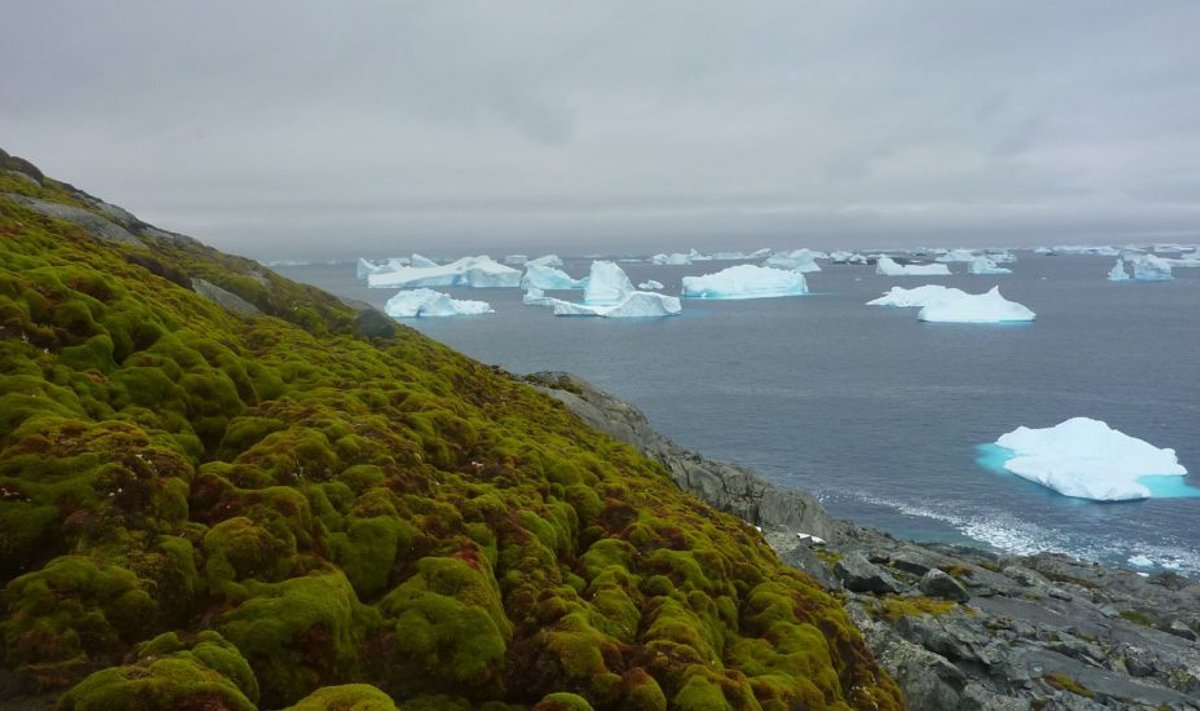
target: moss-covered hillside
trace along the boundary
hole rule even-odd
[[[56,701],[61,709],[435,708],[644,709],[899,708],[897,686],[880,671],[839,605],[807,577],[782,566],[754,529],[680,492],[661,468],[591,429],[533,389],[408,330],[373,324],[327,295],[149,225],[0,152],[0,654],[0,695]]]

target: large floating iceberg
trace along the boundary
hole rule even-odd
[[[637,318],[667,316],[679,314],[682,308],[679,298],[651,292],[635,291],[625,296],[620,302],[609,305],[599,305],[581,304],[558,300],[553,305],[555,316],[595,316],[611,318]]]
[[[1178,461],[1173,449],[1160,448],[1111,428],[1105,422],[1077,416],[1051,428],[1035,429],[1021,427],[1000,437],[994,444],[1012,455],[1002,465],[1005,470],[1045,486],[1066,496],[1105,501],[1146,499],[1154,495],[1154,485],[1142,477],[1183,477],[1188,472]],[[1188,495],[1187,489],[1175,486],[1175,495]]]
[[[554,267],[544,266],[533,263],[528,263],[520,284],[522,288],[527,289],[533,288],[545,290],[583,289],[588,281],[587,277],[580,279],[573,279],[565,272]]]
[[[808,291],[804,275],[796,271],[749,265],[736,265],[712,274],[700,276],[687,276],[682,279],[682,296],[691,298],[714,299],[745,299],[779,297],[806,294]]]
[[[1126,255],[1125,260],[1131,268],[1133,273],[1133,279],[1140,281],[1163,281],[1173,279],[1171,262],[1163,258],[1145,254],[1139,255]]]
[[[993,323],[1033,321],[1036,315],[1033,311],[1021,304],[1007,300],[1000,293],[998,287],[994,287],[985,294],[969,294],[953,289],[947,291],[942,298],[931,301],[922,307],[918,315],[919,320],[927,322],[950,323]]]
[[[367,278],[369,287],[379,288],[446,287],[452,286],[473,287],[518,287],[521,281],[522,272],[499,263],[486,256],[465,257],[445,265],[418,266],[419,255],[413,255],[412,261],[415,266],[401,267],[369,274]]]
[[[984,255],[979,255],[971,259],[968,263],[968,273],[976,275],[994,275],[1011,274],[1012,270],[1008,268],[998,266],[996,262],[989,257]]]
[[[491,306],[484,301],[461,300],[453,299],[449,295],[426,288],[401,291],[386,302],[384,310],[389,316],[396,318],[445,317],[463,315],[477,315],[495,312]]]
[[[581,303],[570,302],[546,296],[540,288],[529,288],[522,299],[525,304],[552,307],[557,316],[595,316],[613,318],[635,318],[676,315],[683,310],[679,298],[646,291],[637,291],[623,270],[612,261],[593,261]]]
[[[958,289],[937,285],[924,285],[924,286],[907,289],[900,287],[893,287],[882,296],[868,302],[867,305],[888,306],[901,308],[922,307],[940,299],[968,296],[968,294]]]
[[[914,264],[900,265],[889,257],[880,255],[876,264],[876,274],[890,276],[944,276],[952,274],[947,264],[930,264],[918,265]]]
[[[764,267],[778,268],[807,273],[818,272],[822,270],[815,260],[819,258],[828,258],[826,253],[803,248],[790,251],[775,252],[762,263]]]

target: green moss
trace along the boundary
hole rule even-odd
[[[504,614],[497,587],[486,559],[467,548],[459,558],[421,558],[414,576],[387,595],[380,603],[380,609],[393,630],[387,635],[381,671],[400,694],[451,692],[476,698],[487,698],[502,692],[507,647],[512,637],[512,626]]]
[[[573,693],[565,692],[558,692],[545,695],[534,707],[534,711],[592,711],[593,707],[586,699]]]
[[[371,620],[360,606],[348,581],[338,572],[326,572],[274,583],[248,582],[245,587],[249,599],[217,620],[216,629],[236,646],[251,664],[259,680],[263,705],[276,706],[291,703],[321,686],[355,679],[361,672],[357,648]]]
[[[875,598],[867,608],[868,613],[874,618],[894,622],[906,617],[939,616],[947,614],[957,609],[962,609],[958,604],[952,601],[920,596],[908,597],[884,596],[879,598]]]
[[[1156,627],[1155,620],[1148,615],[1138,610],[1131,609],[1122,611],[1118,615],[1123,619],[1147,627]]]
[[[397,706],[389,696],[373,686],[366,684],[349,684],[321,688],[289,707],[287,711],[397,711]]]
[[[1063,690],[1075,695],[1085,698],[1091,699],[1096,697],[1095,692],[1080,684],[1079,682],[1065,674],[1056,672],[1052,672],[1043,677],[1047,684],[1056,689]]]
[[[71,699],[124,698],[134,690],[203,707],[233,693],[266,707],[281,707],[331,684],[375,683],[411,708],[521,709],[551,694],[569,693],[596,708],[660,709],[668,706],[900,708],[900,692],[875,663],[838,603],[753,540],[745,525],[682,494],[662,468],[585,426],[557,403],[499,371],[476,363],[406,328],[375,330],[373,341],[357,337],[355,313],[327,294],[289,282],[250,261],[225,255],[186,238],[136,228],[145,247],[100,244],[84,230],[0,197],[0,552],[5,665],[46,688],[68,687],[89,671],[112,664]],[[207,279],[257,305],[262,316],[234,315],[189,289],[194,279]],[[65,185],[16,179],[40,197],[94,209],[95,201]]]

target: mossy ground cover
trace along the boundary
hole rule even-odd
[[[79,227],[47,218],[0,197],[0,571],[4,585],[0,634],[4,664],[19,673],[31,690],[61,693],[61,708],[443,708],[542,709],[899,708],[898,687],[879,670],[840,606],[809,578],[782,566],[754,529],[680,492],[661,468],[582,424],[557,403],[514,380],[404,328],[372,341],[354,335],[355,313],[330,297],[187,239],[147,233],[144,248],[99,243]],[[235,316],[187,288],[188,278],[206,278],[261,308],[263,316]],[[55,184],[36,193],[44,200],[71,196]]]

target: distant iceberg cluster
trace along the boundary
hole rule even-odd
[[[787,252],[776,252],[766,259],[763,266],[805,273],[819,272],[822,268],[815,261],[819,258],[823,259],[828,257],[827,253],[804,249],[798,249]]]
[[[1067,496],[1102,501],[1119,501],[1151,498],[1160,487],[1175,496],[1200,494],[1180,487],[1182,479],[1168,479],[1187,475],[1187,471],[1179,462],[1173,449],[1156,447],[1143,440],[1125,434],[1108,426],[1105,422],[1084,417],[1075,417],[1053,427],[1037,429],[1021,427],[998,438],[995,443],[1007,456],[1002,465],[1003,469]],[[1165,483],[1159,478],[1168,478]]]
[[[792,270],[744,264],[730,267],[715,273],[701,276],[683,276],[682,295],[687,298],[706,299],[748,299],[793,296],[809,293],[804,274]]]
[[[982,294],[970,294],[959,289],[935,285],[926,285],[912,289],[894,287],[879,298],[869,301],[866,305],[889,306],[903,308],[919,307],[918,320],[927,322],[948,323],[997,323],[1034,321],[1036,313],[1022,304],[1004,299],[997,286]]]
[[[901,265],[888,256],[880,256],[876,263],[876,274],[886,276],[946,276],[952,274],[949,268],[945,263],[925,264],[911,264]]]

